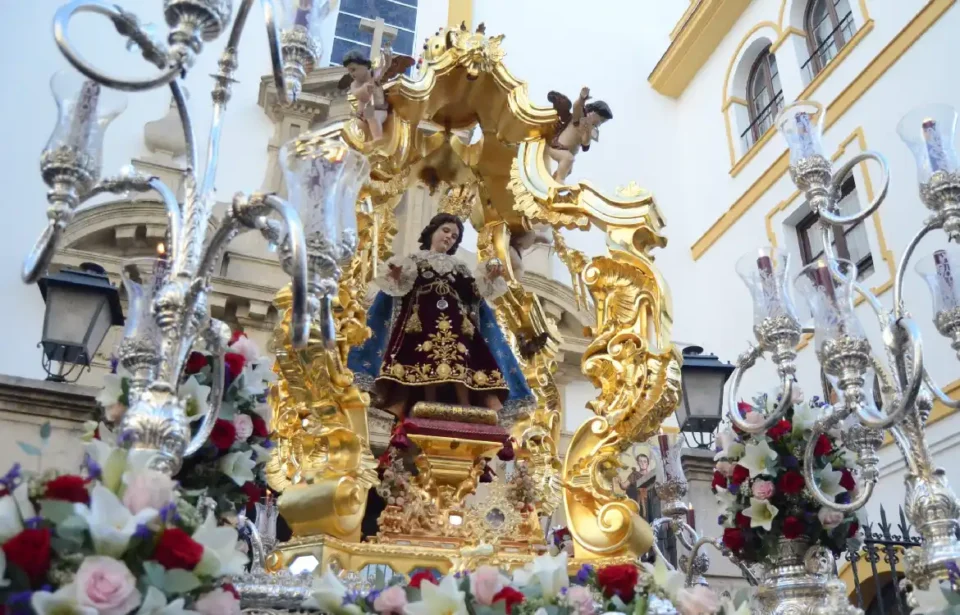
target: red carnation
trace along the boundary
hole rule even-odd
[[[859,524],[857,520],[853,520],[849,528],[848,537],[855,537],[859,529]]]
[[[89,504],[90,497],[86,481],[82,477],[74,475],[65,475],[56,478],[46,483],[45,499],[58,500],[74,503]]]
[[[633,564],[624,564],[604,567],[597,571],[597,581],[607,598],[617,595],[626,603],[632,601],[635,595],[635,589],[639,576],[637,567]]]
[[[805,530],[804,524],[802,520],[794,516],[790,516],[784,520],[782,529],[784,537],[788,539],[794,539],[800,536]]]
[[[841,469],[841,478],[839,482],[840,485],[849,491],[853,491],[856,487],[856,482],[854,478],[852,473],[847,469]]]
[[[28,528],[15,535],[1,546],[8,562],[20,568],[30,580],[32,586],[39,586],[43,581],[50,566],[51,552],[51,539],[50,530],[45,528],[37,529]]]
[[[232,422],[222,419],[217,419],[211,432],[210,440],[218,450],[225,451],[229,449],[235,441],[236,437],[236,429]]]
[[[170,528],[163,532],[155,548],[153,558],[167,569],[176,569],[193,570],[202,559],[204,547],[190,537],[185,531],[179,528]]]
[[[234,378],[240,375],[242,371],[246,361],[245,357],[241,354],[229,352],[224,355],[224,360],[227,369]]]
[[[190,354],[186,363],[185,370],[186,374],[191,375],[199,372],[208,365],[208,360],[207,356],[199,352],[194,351]]]
[[[255,415],[251,417],[253,426],[253,435],[257,437],[265,438],[269,436],[269,432],[265,420],[259,416]]]
[[[821,434],[818,439],[815,445],[814,452],[815,456],[824,456],[829,454],[833,450],[833,446],[829,438],[825,434]]]
[[[792,424],[787,419],[782,419],[767,431],[767,435],[774,440],[778,440],[792,431]]]
[[[790,470],[780,477],[777,487],[780,491],[786,494],[796,494],[801,492],[805,485],[804,477],[798,472],[794,470]]]
[[[738,409],[742,415],[754,409],[752,405],[741,400],[738,404]]]
[[[237,330],[232,332],[231,338],[229,344],[232,345],[238,341],[239,339],[247,337],[243,330]]]
[[[724,529],[722,541],[726,547],[735,552],[739,552],[745,545],[745,539],[742,530],[735,528],[727,528]]]
[[[727,488],[727,480],[725,476],[721,473],[715,470],[712,485],[713,488],[719,488],[723,489]]]
[[[735,465],[733,470],[731,479],[733,483],[738,484],[742,484],[748,480],[750,475],[749,470],[741,465]]]
[[[741,512],[737,512],[735,519],[735,522],[738,527],[742,529],[748,529],[751,527],[751,523],[752,519]]]
[[[412,576],[408,586],[419,589],[424,581],[431,583],[436,585],[436,577],[429,571],[419,571]]]
[[[248,481],[241,488],[241,489],[247,497],[246,508],[248,511],[253,509],[255,503],[259,501],[263,495],[263,490],[256,484],[254,482]]]
[[[499,601],[504,601],[507,615],[511,615],[513,607],[524,602],[525,598],[524,594],[517,590],[511,587],[505,587],[493,595],[492,601],[494,604]]]

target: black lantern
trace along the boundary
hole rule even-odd
[[[83,263],[79,269],[64,269],[57,273],[45,276],[37,282],[46,305],[41,345],[43,349],[43,367],[48,375],[48,380],[64,382],[77,366],[81,367],[73,381],[78,378],[84,367],[88,367],[111,325],[121,325],[124,321],[117,288],[110,283],[103,268],[93,263]],[[53,362],[59,363],[59,368],[55,371],[50,368]]]
[[[676,413],[681,432],[691,434],[698,448],[708,448],[712,445],[713,433],[721,421],[724,385],[734,369],[733,365],[721,362],[716,356],[703,354],[703,348],[696,346],[687,346],[683,351],[682,384],[683,400]]]

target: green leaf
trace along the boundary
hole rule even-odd
[[[39,501],[40,507],[40,515],[55,524],[59,524],[74,514],[74,507],[72,503],[59,500],[52,500],[44,499]]]
[[[162,565],[154,561],[148,560],[143,562],[143,566],[144,572],[148,579],[150,585],[157,587],[158,589],[164,587],[166,569]]]
[[[48,420],[41,425],[40,430],[40,436],[45,445],[50,438],[52,429],[51,424]]]
[[[25,454],[32,456],[41,456],[41,450],[35,446],[21,441],[17,441],[17,444]]]
[[[101,480],[104,485],[114,493],[118,493],[122,484],[122,478],[127,466],[127,456],[126,451],[119,449],[114,449],[110,454],[106,462],[102,468]]]
[[[184,594],[193,590],[201,586],[201,582],[198,577],[191,572],[178,569],[174,569],[165,571],[163,586],[167,594]]]

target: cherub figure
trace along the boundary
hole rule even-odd
[[[522,278],[524,270],[522,259],[524,254],[536,245],[552,245],[552,236],[547,234],[549,227],[544,227],[528,231],[524,231],[511,234],[510,241],[510,254],[512,270],[515,278],[519,280]]]
[[[381,52],[380,62],[374,70],[372,61],[357,50],[348,51],[343,57],[342,62],[348,73],[342,77],[338,85],[341,90],[349,89],[350,93],[355,96],[358,102],[357,117],[365,123],[373,140],[382,138],[384,124],[390,108],[385,96],[383,85],[395,77],[403,73],[415,63],[412,57],[401,55],[394,55],[389,45],[385,44]]]
[[[556,128],[555,135],[547,150],[548,155],[559,164],[553,175],[555,180],[562,181],[569,175],[572,170],[575,157],[580,150],[588,151],[592,141],[597,141],[599,137],[599,125],[612,118],[612,111],[604,101],[598,101],[586,104],[590,97],[590,89],[584,86],[577,101],[571,104],[570,99],[555,90],[548,93],[548,100],[552,103],[560,118]]]

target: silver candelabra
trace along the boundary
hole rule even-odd
[[[100,194],[154,191],[164,203],[168,221],[165,256],[157,259],[139,259],[124,264],[122,276],[129,300],[127,325],[118,352],[120,365],[131,374],[130,406],[117,433],[121,446],[153,452],[152,467],[175,474],[184,457],[198,450],[210,434],[222,401],[223,359],[230,328],[210,317],[208,298],[213,272],[228,243],[241,233],[255,229],[279,249],[281,267],[292,279],[291,337],[294,347],[304,347],[311,339],[311,321],[319,322],[318,341],[329,346],[334,340],[332,305],[342,265],[354,255],[357,241],[355,203],[370,170],[366,159],[341,142],[305,137],[283,147],[281,159],[288,187],[288,201],[273,194],[237,194],[221,219],[213,222],[214,190],[223,120],[238,65],[238,44],[255,0],[242,0],[234,15],[232,0],[162,0],[169,32],[165,41],[157,40],[131,12],[104,2],[75,0],[59,8],[54,18],[55,43],[76,71],[61,71],[50,83],[58,105],[58,123],[41,156],[41,173],[48,188],[48,225],[24,263],[22,279],[31,284],[44,274],[70,220]],[[103,132],[126,105],[122,91],[135,92],[169,86],[181,122],[185,146],[184,195],[182,204],[160,179],[133,174],[101,178]],[[306,74],[316,65],[320,51],[318,28],[329,6],[328,0],[262,0],[275,83],[289,104],[297,99]],[[72,46],[67,30],[74,15],[86,12],[105,16],[160,72],[139,82],[113,78],[88,64]],[[181,82],[205,44],[219,38],[233,19],[233,25],[213,79],[213,116],[203,174],[199,173],[196,141]],[[211,407],[196,433],[191,434],[183,399],[177,394],[185,361],[199,339],[205,340],[215,359]]]

